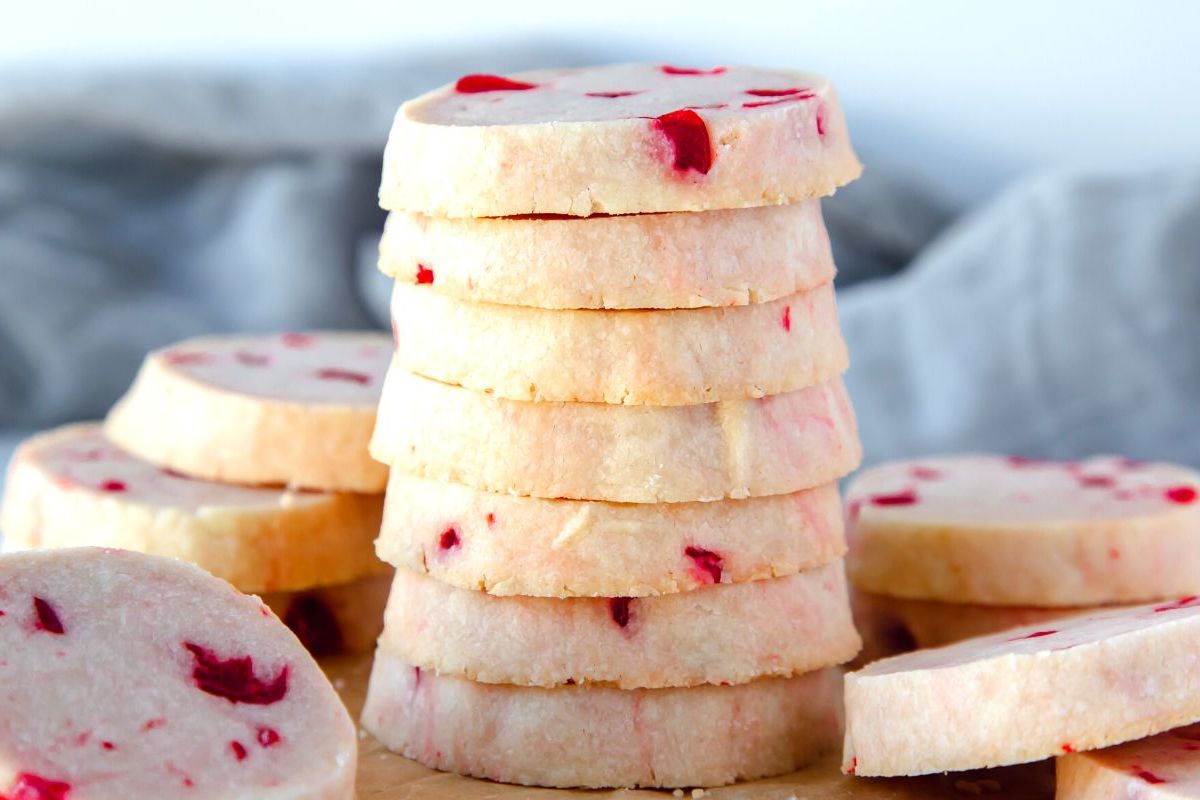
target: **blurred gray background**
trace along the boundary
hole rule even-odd
[[[849,375],[869,462],[909,454],[977,448],[1058,457],[1109,451],[1200,464],[1195,414],[1200,388],[1200,69],[1194,47],[1200,4],[1167,1],[1134,10],[1107,0],[1086,5],[1030,2],[744,3],[733,9],[613,2],[592,6],[468,2],[430,8],[357,0],[333,7],[218,0],[189,11],[142,2],[14,8],[0,34],[0,461],[22,435],[64,421],[99,417],[128,384],[144,351],[184,337],[217,331],[386,327],[386,282],[374,272],[374,243],[384,216],[374,206],[379,160],[392,114],[401,100],[466,73],[633,60],[702,64],[749,63],[823,71],[838,84],[867,174],[825,203],[840,272],[842,318],[855,362]]]

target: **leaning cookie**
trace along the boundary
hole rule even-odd
[[[845,121],[833,87],[822,77],[807,73],[720,66],[704,69],[648,64],[626,64],[591,68],[529,72],[511,76],[471,75],[400,106],[385,150],[380,202],[384,208],[450,217],[492,217],[531,214],[587,215],[723,209],[782,204],[829,194],[860,175],[861,167],[849,143]]]
[[[383,334],[322,332],[256,336],[230,336],[191,340],[148,354],[131,389],[107,416],[105,433],[123,448],[153,463],[208,480],[247,484],[280,484],[317,489],[373,493],[383,491],[388,471],[369,457],[367,447],[383,377],[393,347]]]
[[[1066,753],[1102,748],[1200,721],[1200,695],[1195,690],[1195,675],[1200,663],[1195,641],[1200,632],[1200,604],[1193,595],[1171,602],[1102,612],[1053,621],[877,661],[846,676],[845,695],[846,723],[843,770],[863,776],[915,775],[1031,762]]]
[[[183,797],[259,800],[349,800],[353,797],[358,745],[355,728],[329,681],[297,640],[257,598],[246,596],[194,566],[179,561],[125,551],[81,548],[0,555],[0,654],[0,694],[5,698],[0,737],[0,793],[7,798],[48,800]]]
[[[19,446],[11,463],[0,520],[6,550],[97,546],[126,549],[191,561],[248,593],[288,592],[347,582],[388,572],[375,556],[372,543],[379,526],[382,500],[379,496],[246,487],[196,480],[137,458],[108,440],[97,424],[72,425],[36,436]]]
[[[664,787],[713,786],[789,772],[812,762],[834,746],[840,731],[840,673],[830,668],[794,678],[766,679],[736,686],[630,690],[576,686],[551,689],[482,684],[421,669],[383,648],[376,653],[362,719],[363,727],[394,751],[430,767],[508,783],[563,787]]]
[[[848,368],[848,356],[838,323],[832,283],[756,305],[715,308],[635,311],[553,310],[460,301],[424,288],[397,281],[391,303],[397,366],[436,380],[516,400],[675,406],[759,397],[797,390],[834,379]]]

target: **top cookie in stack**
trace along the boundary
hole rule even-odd
[[[381,245],[380,269],[397,279],[391,307],[397,347],[381,401],[371,453],[392,467],[378,552],[398,569],[363,720],[386,745],[431,766],[511,782],[560,786],[708,786],[793,770],[837,741],[840,700],[835,667],[857,652],[841,563],[845,548],[836,484],[861,457],[853,416],[840,376],[848,364],[832,291],[834,267],[817,200],[860,173],[833,89],[818,75],[737,68],[623,65],[510,76],[471,75],[400,108],[386,153],[380,203],[392,212]]]

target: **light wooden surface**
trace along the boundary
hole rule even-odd
[[[719,800],[922,800],[967,800],[976,796],[998,800],[1050,800],[1053,796],[1053,767],[1049,762],[1005,769],[907,779],[864,779],[841,776],[835,755],[812,767],[786,776],[707,791],[704,796]],[[673,797],[671,791],[566,791],[513,786],[436,772],[389,752],[367,734],[360,733],[358,793],[360,800],[443,800],[450,798],[468,800],[567,800],[620,798],[624,800],[662,800]],[[355,719],[360,712],[371,660],[367,657],[326,661],[325,667]]]

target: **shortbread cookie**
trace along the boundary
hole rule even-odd
[[[691,592],[650,597],[576,598],[499,597],[451,586],[407,570],[397,570],[379,645],[424,668],[487,683],[550,687],[571,684],[607,683],[625,689],[744,683],[765,676],[791,676],[846,662],[858,652],[861,643],[851,619],[842,563],[836,563],[784,578],[708,587]]]
[[[1132,800],[1193,800],[1200,797],[1200,725],[1192,725],[1140,740],[1105,749],[1059,756],[1056,764],[1057,784],[1055,797],[1059,800],[1098,800],[1102,798],[1128,798]]]
[[[363,726],[392,750],[434,768],[508,783],[568,787],[666,787],[711,786],[793,771],[833,748],[840,733],[840,674],[832,668],[789,679],[767,679],[736,686],[630,690],[579,686],[548,689],[484,684],[422,670],[383,648],[376,653],[362,719]]]
[[[834,278],[834,263],[818,200],[812,199],[788,205],[694,213],[645,214],[580,218],[536,217],[453,219],[401,212],[390,214],[379,247],[379,269],[402,282],[428,285],[435,291],[465,300],[545,308],[588,309],[689,308],[763,303],[820,286]]]
[[[856,661],[863,664],[885,657],[915,650],[942,646],[978,636],[1079,614],[1095,613],[1097,609],[1024,607],[1020,606],[986,606],[974,604],[957,604],[890,597],[852,590],[851,599],[856,626],[864,639],[863,649]]]
[[[0,731],[0,795],[18,800],[51,800],[185,797],[260,800],[350,800],[354,795],[357,741],[355,728],[329,681],[297,640],[257,598],[246,596],[196,567],[179,561],[126,551],[82,548],[0,555],[0,693],[5,703]]]
[[[992,605],[1081,606],[1134,602],[1200,592],[1200,475],[1179,466],[1133,462],[1123,458],[1101,457],[1078,462],[1050,462],[998,456],[959,456],[889,464],[861,473],[847,490],[850,579],[860,589],[892,596]]]
[[[343,584],[316,587],[300,592],[265,593],[261,599],[291,629],[310,652],[317,657],[346,653],[365,653],[371,650],[382,630],[384,613],[393,577],[389,574],[374,575]]]
[[[531,72],[513,76],[472,75],[404,104],[397,113],[385,151],[380,201],[383,208],[450,217],[492,217],[535,213],[579,216],[672,211],[695,211],[781,204],[828,194],[859,176],[862,169],[851,147],[842,111],[832,86],[821,76],[807,73],[718,66],[710,69],[681,68],[667,65],[631,64],[578,69]]]
[[[845,690],[847,721],[843,770],[865,776],[913,775],[1029,762],[1064,753],[1095,749],[1139,738],[1200,720],[1200,693],[1195,692],[1195,676],[1200,666],[1200,650],[1194,645],[1200,633],[1200,603],[1195,596],[1178,600],[1053,621],[878,661],[847,676]]]
[[[279,484],[340,491],[382,492],[388,471],[370,458],[367,451],[382,380],[393,346],[382,333],[325,333],[222,337],[191,340],[148,354],[132,388],[109,414],[105,432],[122,447],[156,464],[209,480],[248,484]]]
[[[7,550],[72,547],[86,545],[128,549],[191,561],[249,593],[303,590],[318,585],[342,583],[387,571],[374,555],[373,542],[379,526],[382,503],[381,496],[244,487],[192,479],[133,456],[108,440],[97,424],[70,425],[29,439],[17,450],[11,464],[0,522]]]
[[[534,309],[463,301],[399,281],[392,296],[392,316],[396,337],[396,364],[407,370],[440,381],[517,400],[672,406],[749,398],[792,391],[834,379],[848,367],[848,353],[839,328],[832,284],[758,305],[682,310],[611,311]]]
[[[480,489],[541,497],[641,503],[695,501],[789,493],[829,483],[853,470],[861,454],[852,408],[840,380],[781,395],[692,406],[660,407],[570,403],[537,403],[508,400],[423,378],[393,367],[386,381],[371,451],[380,461],[418,475],[463,483]]]
[[[836,484],[832,483],[792,494],[704,503],[628,504],[534,498],[486,492],[461,485],[420,478],[395,470],[391,476],[377,548],[380,558],[399,567],[428,574],[451,585],[502,595],[550,596],[642,596],[682,592],[715,583],[735,583],[784,576],[829,563],[845,554],[841,506]]]

